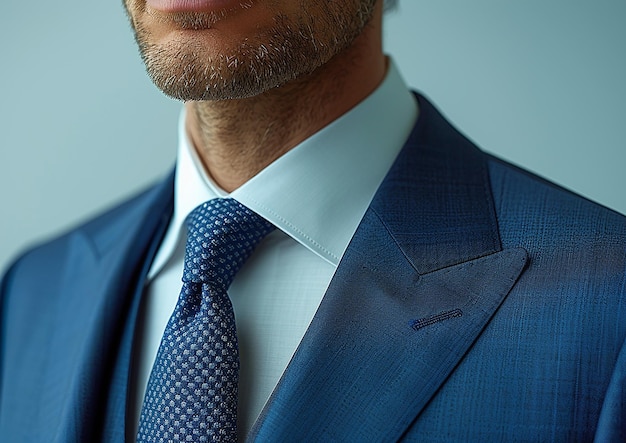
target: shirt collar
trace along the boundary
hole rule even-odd
[[[351,110],[282,156],[229,195],[218,187],[207,175],[186,134],[184,108],[179,121],[179,146],[176,166],[174,214],[149,274],[152,278],[166,265],[176,249],[184,232],[184,219],[196,206],[212,198],[231,197],[253,210],[271,222],[279,229],[325,260],[336,266],[344,252],[377,189],[409,135],[417,118],[417,104],[391,59],[386,77],[376,90]]]

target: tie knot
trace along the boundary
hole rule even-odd
[[[186,246],[183,282],[207,283],[227,289],[235,275],[260,241],[275,228],[272,224],[235,200],[231,199],[214,199],[200,205],[191,212],[187,218],[188,237]]]

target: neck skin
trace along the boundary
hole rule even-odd
[[[359,37],[346,49],[310,75],[254,97],[238,100],[188,102],[186,126],[189,135],[208,173],[219,187],[228,192],[232,192],[282,155],[345,113],[374,91],[383,80],[386,70],[386,60],[382,50],[382,1],[379,1],[374,15]]]

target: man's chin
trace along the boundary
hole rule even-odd
[[[194,55],[183,55],[179,53],[167,57],[162,54],[154,55],[147,52],[145,59],[148,74],[154,83],[163,93],[172,98],[183,101],[218,101],[244,99],[260,95],[270,90],[281,86],[296,77],[293,71],[281,73],[274,69],[265,69],[258,64],[261,62],[248,58],[219,56],[212,59],[202,59],[190,60]]]
[[[178,39],[161,44],[152,44],[146,43],[153,37],[138,28],[137,39],[148,74],[157,87],[170,97],[183,101],[211,101],[243,99],[260,95],[312,72],[327,60],[321,59],[319,53],[310,41],[291,33],[285,34],[282,29],[272,29],[256,41],[250,39],[243,43],[222,44],[221,47],[211,47],[204,38],[194,35],[188,36],[180,35]],[[295,57],[295,54],[307,54],[307,57]],[[205,31],[187,31],[192,34]]]
[[[268,6],[271,2],[254,4],[251,10],[241,10],[224,20],[217,20],[210,14],[201,13],[167,14],[167,23],[140,10],[134,14],[133,25],[137,42],[148,72],[157,87],[170,97],[184,101],[211,101],[241,99],[257,96],[313,72],[347,47],[358,36],[369,19],[372,10],[366,7],[372,0],[353,1],[352,10],[346,6],[328,6],[321,0],[310,0],[300,15],[292,16],[281,10],[273,14]],[[320,14],[325,18],[315,21],[311,19]]]

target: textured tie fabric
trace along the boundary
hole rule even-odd
[[[213,199],[197,207],[187,218],[188,235],[186,249],[182,289],[177,304],[165,330],[150,377],[142,409],[137,438],[137,442],[221,442],[236,441],[237,388],[239,363],[234,313],[226,291],[235,275],[263,237],[273,230],[274,226],[233,199]]]

